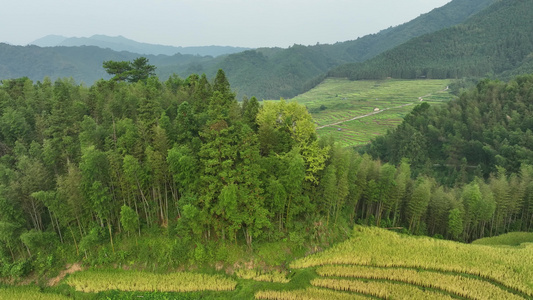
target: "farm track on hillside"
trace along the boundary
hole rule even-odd
[[[366,114],[354,117],[350,119],[344,120],[337,122],[329,124],[316,127],[317,130],[327,127],[329,127],[342,124],[343,123],[359,119],[378,114],[387,110],[392,109],[401,108],[407,106],[415,104],[413,103],[407,103],[409,104],[404,104],[399,106],[388,108],[383,109],[378,111],[376,111]]]
[[[316,130],[322,129],[328,127],[334,126],[342,124],[346,122],[352,121],[363,118],[378,114],[388,110],[393,109],[402,108],[408,106],[413,105],[417,102],[413,102],[411,103],[403,104],[398,106],[386,108],[376,111],[362,115],[356,116],[352,118],[325,125],[320,126],[316,127]],[[433,95],[433,92],[418,98],[421,99],[429,97]],[[442,92],[448,90],[448,87],[444,89],[436,92]]]

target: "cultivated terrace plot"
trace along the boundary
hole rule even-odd
[[[414,237],[402,235],[379,228],[356,227],[352,238],[327,250],[293,262],[290,267],[297,269],[321,266],[315,270],[320,277],[310,281],[313,286],[332,289],[338,291],[347,291],[379,297],[401,299],[410,299],[407,295],[415,293],[422,298],[430,299],[456,297],[471,299],[530,299],[533,295],[533,244],[525,243],[517,247],[509,247],[478,245],[471,245],[423,237]]]
[[[92,293],[111,290],[128,291],[148,291],[171,292],[217,291],[227,291],[234,290],[237,283],[233,280],[222,276],[183,272],[166,274],[155,274],[146,272],[113,270],[107,270],[105,271],[89,271],[79,272],[72,275],[67,279],[67,284],[73,287],[78,291],[88,293]]]
[[[265,299],[288,300],[302,299],[311,300],[335,299],[338,300],[350,300],[369,299],[368,297],[361,295],[339,292],[328,289],[313,288],[309,288],[304,290],[278,291],[261,291],[256,293],[255,296],[256,299]]]
[[[345,79],[326,79],[323,83],[306,93],[291,99],[306,106],[311,113],[317,125],[317,133],[321,136],[333,135],[342,146],[349,146],[367,143],[376,136],[384,134],[389,130],[400,124],[403,118],[415,105],[425,101],[436,104],[451,100],[454,96],[449,93],[448,86],[451,80],[399,80],[393,79],[377,80],[352,81]]]

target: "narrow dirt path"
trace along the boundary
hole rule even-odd
[[[75,263],[71,265],[67,265],[67,267],[65,270],[61,271],[59,275],[56,277],[49,280],[48,285],[50,286],[54,286],[58,284],[67,274],[71,274],[75,272],[83,270],[80,263]]]
[[[387,108],[372,112],[367,114],[354,117],[350,119],[348,119],[333,123],[316,127],[317,131],[319,129],[322,129],[326,127],[329,127],[342,124],[343,123],[359,119],[378,114],[384,111],[391,109],[399,108],[415,104],[413,103],[407,103],[409,104],[404,104],[399,106]]]

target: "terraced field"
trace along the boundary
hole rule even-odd
[[[379,228],[356,227],[352,238],[327,250],[293,262],[290,266],[295,269],[314,269],[318,276],[310,281],[311,286],[319,289],[312,292],[328,293],[329,299],[345,299],[347,292],[357,299],[364,297],[373,297],[385,299],[533,299],[533,245],[528,243],[515,247],[508,247],[477,245],[470,245],[424,237],[413,237],[402,235]],[[257,299],[307,299],[300,296],[307,291],[300,290],[295,294],[264,291],[255,294]]]
[[[129,291],[149,291],[172,292],[189,292],[210,290],[213,291],[229,291],[234,290],[237,283],[233,280],[219,275],[212,275],[182,272],[165,274],[155,274],[146,272],[117,270],[107,270],[103,271],[95,270],[73,273],[67,280],[67,284],[73,287],[78,291],[88,293],[92,293],[110,290]]]
[[[158,274],[138,271],[112,270],[92,270],[77,272],[66,277],[63,281],[63,288],[58,290],[36,287],[0,287],[0,299],[66,299],[70,297],[86,299],[135,299],[139,298],[160,299],[312,299],[496,299],[533,299],[533,245],[530,233],[512,233],[493,238],[479,240],[474,244],[466,244],[450,241],[404,235],[380,228],[355,226],[351,238],[324,251],[293,261],[286,271],[260,271],[256,269],[236,270],[232,273],[205,274],[196,272],[185,272]],[[59,292],[68,296],[53,293]]]
[[[344,79],[326,79],[323,83],[306,93],[291,99],[307,106],[317,125],[318,133],[321,137],[331,135],[344,146],[349,146],[369,143],[371,139],[386,132],[401,123],[403,118],[414,106],[422,101],[438,104],[451,100],[454,96],[450,94],[447,87],[451,80],[398,80],[394,79],[363,81],[351,81]],[[362,117],[354,120],[357,117]]]

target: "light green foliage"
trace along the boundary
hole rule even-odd
[[[79,246],[80,250],[85,252],[86,253],[92,249],[93,249],[103,241],[102,232],[103,229],[97,227],[93,227],[88,234],[83,237],[80,241]]]
[[[139,217],[135,211],[130,207],[126,205],[121,206],[120,218],[121,224],[125,231],[129,232],[133,232],[139,229]]]
[[[457,239],[459,236],[463,231],[463,214],[457,207],[449,212],[448,225],[448,232],[451,237],[455,239]]]
[[[421,218],[426,211],[430,200],[432,184],[430,180],[425,178],[420,178],[417,182],[414,188],[412,196],[410,200],[407,204],[407,214],[409,221],[409,230],[415,230],[418,226]]]
[[[25,246],[33,253],[40,251],[44,252],[49,251],[55,247],[58,242],[57,237],[55,233],[47,232],[42,232],[33,229],[20,235],[20,239]]]
[[[324,168],[327,157],[328,147],[320,148],[316,139],[315,130],[311,116],[307,111],[305,107],[294,102],[286,102],[282,100],[279,102],[268,102],[262,107],[257,116],[257,122],[259,126],[259,138],[262,152],[267,155],[272,151],[278,154],[288,151],[294,147],[298,148],[306,164],[306,180],[316,184],[318,182],[317,173]]]

